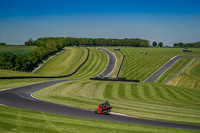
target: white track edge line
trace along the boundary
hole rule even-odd
[[[108,50],[110,52],[113,54],[116,60],[114,69],[108,74],[104,76],[106,77],[107,76],[114,71],[115,68],[117,63],[117,59],[115,55],[112,51]],[[110,62],[110,58],[106,52],[102,50],[103,48],[96,48],[106,53],[108,57],[108,58]],[[101,74],[105,71],[109,63],[108,63],[104,70],[99,74]],[[107,50],[107,49],[103,49],[105,50]]]
[[[165,65],[169,62],[176,57],[178,56],[175,56],[173,57],[168,61],[166,63],[153,73],[147,78],[143,81],[146,82],[146,80],[158,71],[163,67],[164,67],[164,65]]]

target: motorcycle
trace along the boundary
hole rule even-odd
[[[108,115],[112,108],[107,100],[105,103],[99,104],[98,109],[95,110],[96,115],[97,114],[101,114]]]

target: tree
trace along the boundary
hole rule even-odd
[[[185,44],[181,42],[180,42],[176,45],[179,45],[177,46],[182,48],[185,47]]]
[[[6,43],[2,42],[1,41],[0,46],[6,46]]]
[[[178,47],[178,44],[176,43],[173,44],[174,47]]]
[[[28,46],[34,46],[35,44],[34,40],[31,38],[29,40],[25,42],[25,45]]]
[[[155,40],[152,44],[153,47],[157,47],[157,42]]]
[[[163,46],[163,43],[161,42],[159,42],[158,46],[161,47]]]

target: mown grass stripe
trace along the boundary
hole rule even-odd
[[[134,99],[140,99],[140,96],[138,94],[138,85],[136,84],[131,84],[131,94]]]

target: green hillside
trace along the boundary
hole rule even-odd
[[[128,79],[137,79],[143,81],[147,78],[154,72],[168,61],[173,57],[177,55],[184,54],[193,54],[200,53],[200,49],[190,49],[194,52],[190,53],[181,53],[180,50],[182,49],[178,48],[121,48],[121,52],[126,55],[121,71],[119,75],[121,77],[125,77]],[[140,51],[148,53],[146,55],[142,54],[140,54]]]
[[[176,63],[168,70],[155,82],[160,83],[164,83],[174,76],[176,74],[183,69],[184,69],[184,66],[185,68],[187,64],[191,62],[194,57],[185,57],[181,59]]]
[[[171,85],[176,86],[183,88],[189,88],[193,89],[200,90],[200,79],[199,74],[198,76],[200,70],[199,69],[199,65],[200,59],[198,56],[188,68],[187,66],[187,69],[178,75],[168,82],[167,81],[167,85]]]
[[[89,48],[90,52],[90,55],[87,62],[81,67],[77,73],[72,76],[71,76],[67,78],[74,79],[79,79],[92,77],[96,76],[96,75],[101,73],[106,67],[108,63],[108,58],[105,52],[102,51],[98,49],[94,48]]]
[[[34,97],[35,96],[44,100],[66,105],[87,109],[91,110],[97,108],[97,105],[107,100],[109,100],[113,108],[112,112],[116,112],[128,114],[141,117],[142,118],[154,119],[168,121],[173,121],[187,123],[191,123],[200,124],[200,111],[200,103],[198,102],[200,99],[200,91],[187,89],[183,89],[171,86],[167,86],[158,84],[150,83],[141,83],[119,82],[110,82],[82,80],[80,81],[72,81],[59,84],[53,86],[34,93]]]
[[[139,83],[123,82],[98,81],[86,80],[90,77],[93,77],[102,72],[105,68],[107,66],[108,60],[106,53],[96,48],[89,48],[90,52],[90,55],[87,62],[81,67],[77,73],[69,77],[62,79],[85,79],[83,80],[69,81],[52,86],[35,93],[33,95],[38,98],[57,103],[81,108],[93,110],[97,108],[98,104],[108,100],[113,107],[112,111],[131,115],[142,118],[193,124],[200,124],[200,105],[199,103],[200,99],[199,94],[200,96],[200,79],[198,74],[200,58],[196,58],[192,64],[182,73],[178,75],[165,85],[162,85],[164,81],[176,73],[191,61],[194,57],[187,57],[180,60],[170,69],[155,83],[147,83],[143,82]],[[0,118],[0,131],[7,132],[92,132],[97,131],[124,132],[180,132],[196,132],[198,131],[165,128],[118,123],[107,122],[77,118],[66,117],[26,110],[18,109],[0,105]],[[117,59],[117,65],[114,70],[110,75],[114,74],[115,75],[120,65],[123,54],[125,54],[125,58],[119,77],[125,77],[129,79],[138,79],[143,81],[155,71],[175,55],[184,54],[200,54],[200,49],[191,49],[193,53],[181,53],[179,48],[144,48],[120,47],[120,51],[114,51],[114,47],[104,47],[113,52]],[[87,55],[87,51],[85,48],[77,47],[67,47],[68,50],[46,62],[35,74],[30,74],[31,75],[42,75],[53,76],[69,74],[83,62]],[[0,80],[0,89],[7,89],[40,82],[54,80],[59,80],[57,79],[15,79],[3,80]],[[1,75],[14,76],[29,76],[30,73],[7,71],[9,70],[0,70]],[[147,53],[146,55],[138,53],[141,51]]]
[[[68,47],[66,51],[55,57],[46,62],[42,67],[35,72],[35,74],[38,74],[44,76],[50,76],[65,75],[69,74],[75,71],[78,66],[84,62],[87,56],[87,49],[79,47]]]

